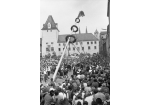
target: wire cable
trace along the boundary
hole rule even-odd
[[[74,46],[80,54],[81,54],[75,45],[73,43]]]

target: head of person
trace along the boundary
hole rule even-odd
[[[53,78],[51,78],[51,81],[53,81]]]
[[[82,99],[82,97],[83,96],[79,95],[78,94],[77,99]]]
[[[92,101],[91,105],[99,105],[95,102],[97,101]]]
[[[54,96],[55,93],[54,90],[50,90],[49,94],[50,92],[50,96]]]
[[[59,95],[59,91],[57,89],[55,92],[55,96],[58,96]]]
[[[97,105],[103,105],[103,103],[101,99],[99,98],[97,98],[96,101]]]
[[[78,100],[77,105],[82,105],[80,101],[79,102]]]
[[[84,100],[83,105],[88,105],[88,103],[89,102],[85,101]]]
[[[98,93],[98,89],[94,89],[93,92],[94,94]]]

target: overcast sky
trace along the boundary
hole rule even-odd
[[[80,18],[80,22],[79,25],[81,32],[81,33],[85,33],[86,28],[87,26],[88,33],[94,33],[96,29],[100,32],[102,28],[107,28],[108,21],[107,14],[107,0],[41,0],[40,5],[40,17],[41,15],[40,22],[40,27],[41,29],[43,25],[46,21],[49,15],[52,15],[53,18],[56,23],[58,23],[58,29],[60,30],[59,34],[70,34],[71,32],[71,30],[70,29],[73,24],[75,24],[75,19],[78,15],[80,10],[84,11],[85,16]]]

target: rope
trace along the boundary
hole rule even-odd
[[[80,23],[78,23],[79,31],[80,29]],[[81,47],[82,48],[81,42],[79,42]],[[85,55],[85,51],[83,49],[83,51]],[[77,24],[77,23],[76,22],[76,24]],[[77,36],[76,37],[77,39]]]
[[[80,44],[80,45],[82,49],[81,41]],[[85,55],[85,52],[86,51],[82,50],[84,53]]]
[[[81,54],[75,45],[73,43],[74,46],[80,54]]]

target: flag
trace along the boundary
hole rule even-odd
[[[78,18],[82,16],[82,17],[85,16],[84,12],[82,11],[80,11],[78,17]]]

